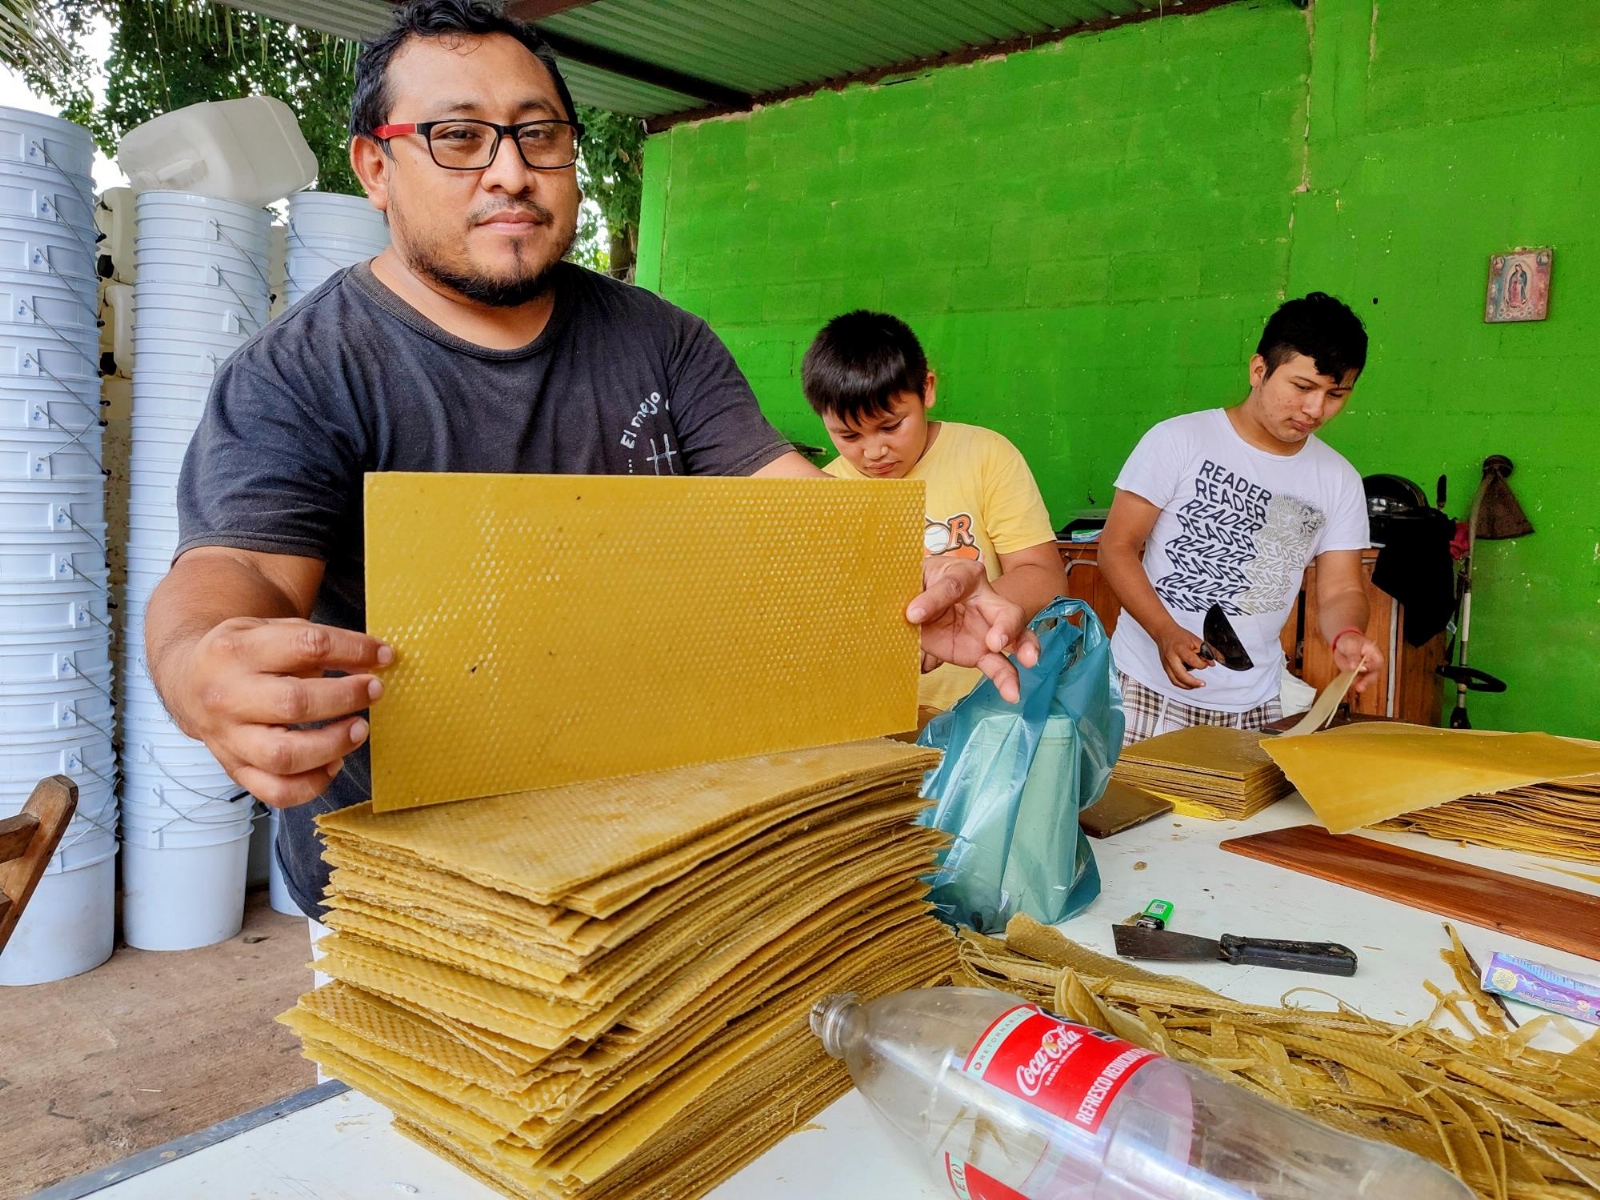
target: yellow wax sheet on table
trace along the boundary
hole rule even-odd
[[[368,631],[394,646],[398,658],[385,673],[386,696],[372,711],[372,791],[379,812],[902,732],[915,727],[919,641],[903,610],[920,588],[923,487],[919,481],[766,480],[425,473],[369,474],[365,494]]]
[[[1262,745],[1301,793],[1325,827],[1336,835],[1466,796],[1494,792],[1559,778],[1600,773],[1600,744],[1539,733],[1501,733],[1374,722],[1353,724],[1294,739],[1268,738]]]

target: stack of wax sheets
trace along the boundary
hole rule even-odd
[[[1415,832],[1471,844],[1517,850],[1600,865],[1600,776],[1584,776],[1518,787],[1491,794],[1466,797],[1435,807],[1406,814],[1379,824],[1377,828]]]
[[[1292,785],[1262,747],[1263,733],[1201,724],[1140,741],[1122,750],[1112,777],[1172,801],[1178,813],[1215,819],[1240,819],[1248,817],[1293,791]]]
[[[943,836],[911,822],[923,806],[917,787],[937,755],[896,741],[873,740],[385,814],[361,806],[318,818],[332,872],[322,970],[334,978],[282,1017],[325,1071],[391,1107],[399,1130],[507,1195],[544,1198],[697,1197],[848,1090],[849,1078],[807,1028],[808,1009],[821,996],[846,989],[869,996],[943,982],[958,968],[952,935],[930,914],[924,882]]]

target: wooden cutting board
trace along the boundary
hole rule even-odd
[[[1354,836],[1335,836],[1316,826],[1303,825],[1220,842],[1224,850],[1365,891],[1414,907],[1591,958],[1600,958],[1600,897]]]

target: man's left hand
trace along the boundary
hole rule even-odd
[[[1353,683],[1353,690],[1357,693],[1363,692],[1383,670],[1386,661],[1383,653],[1372,640],[1354,632],[1347,632],[1337,638],[1336,643],[1332,648],[1335,663],[1341,672],[1354,669],[1360,669]]]
[[[1015,704],[1021,694],[1017,667],[1008,656],[1014,656],[1023,667],[1031,667],[1038,662],[1039,646],[1019,606],[1001,596],[989,584],[984,567],[975,561],[928,555],[923,564],[923,592],[908,605],[906,619],[920,627],[924,672],[944,663],[977,668],[994,681],[1003,699]]]

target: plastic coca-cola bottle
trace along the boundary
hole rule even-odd
[[[1473,1192],[1443,1169],[1407,1151],[1337,1131],[1234,1085],[1091,1028],[1067,1022],[1010,994],[983,989],[937,988],[893,994],[864,1004],[853,994],[827,996],[812,1009],[811,1027],[833,1057],[844,1059],[859,1089],[889,1124],[906,1136],[960,1200],[1339,1200],[1472,1200]]]

